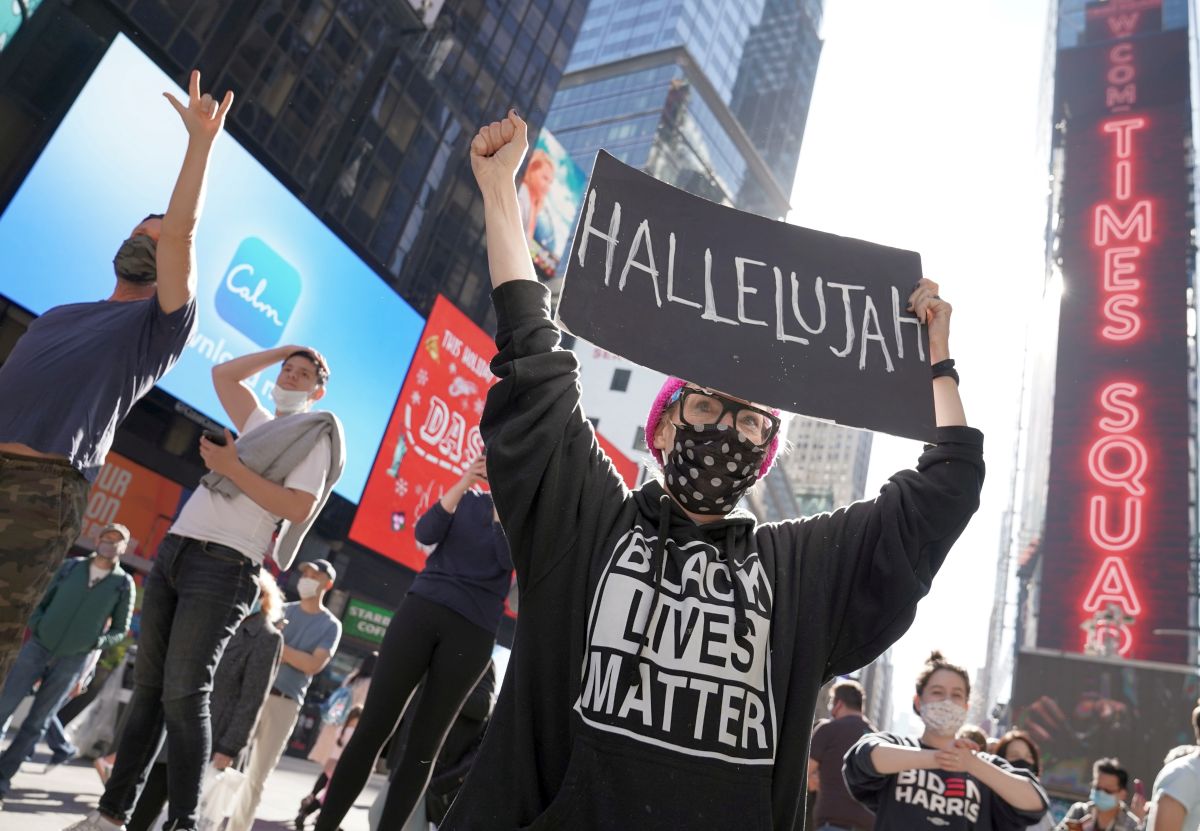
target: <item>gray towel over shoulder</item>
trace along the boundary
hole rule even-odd
[[[340,420],[330,411],[318,411],[281,416],[246,433],[236,441],[239,459],[251,470],[277,484],[282,484],[324,435],[330,439],[331,455],[328,475],[314,510],[303,523],[294,524],[286,520],[282,522],[272,556],[281,569],[288,570],[304,537],[327,500],[344,469],[345,453],[344,431]],[[242,493],[239,487],[223,475],[210,472],[200,480],[205,487],[227,498],[232,498]]]

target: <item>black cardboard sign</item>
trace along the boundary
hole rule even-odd
[[[593,169],[570,254],[558,316],[570,332],[638,364],[734,395],[792,412],[918,440],[933,440],[935,427],[927,332],[904,307],[921,274],[919,254],[807,229],[725,207],[676,189],[624,164],[602,150]]]

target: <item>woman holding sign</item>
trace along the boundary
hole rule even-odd
[[[967,427],[948,353],[950,307],[925,280],[910,295],[910,308],[929,327],[938,436],[912,469],[895,474],[876,499],[809,519],[763,525],[734,507],[744,492],[772,466],[780,444],[780,414],[766,406],[671,378],[650,407],[647,435],[665,475],[630,493],[601,450],[580,405],[577,358],[559,347],[560,333],[550,316],[548,291],[534,279],[513,179],[527,148],[526,125],[515,113],[480,130],[471,146],[471,162],[484,199],[499,353],[491,364],[500,381],[490,390],[481,428],[487,447],[490,486],[511,547],[521,598],[521,618],[510,666],[481,753],[442,829],[797,829],[802,827],[807,748],[821,682],[869,663],[904,633],[947,553],[975,510],[984,474],[981,433]]]

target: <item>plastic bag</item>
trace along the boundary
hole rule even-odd
[[[137,651],[131,648],[124,655],[120,664],[107,677],[95,698],[65,727],[64,732],[69,742],[78,747],[82,756],[92,758],[103,756],[112,749],[116,742],[116,730],[121,704],[128,701],[131,694],[124,686],[123,681],[127,669]]]
[[[353,695],[349,687],[341,686],[331,695],[322,706],[321,716],[322,722],[326,724],[339,725],[343,724],[353,704]]]
[[[209,764],[205,770],[201,785],[200,798],[197,810],[198,822],[196,831],[216,831],[232,813],[240,790],[247,778],[243,772],[231,767],[218,771]]]

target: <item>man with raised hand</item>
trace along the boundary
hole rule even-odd
[[[113,261],[117,284],[108,299],[55,306],[33,322],[0,368],[0,678],[6,677],[20,647],[27,620],[80,530],[90,483],[96,479],[119,426],[130,410],[177,361],[196,325],[195,289],[197,269],[194,242],[203,201],[209,158],[234,96],[231,91],[219,105],[209,94],[201,95],[199,73],[192,72],[187,106],[168,93],[164,95],[180,115],[189,137],[183,163],[165,215],[153,213],[142,220],[120,246]],[[27,273],[26,279],[59,279],[61,275]]]

